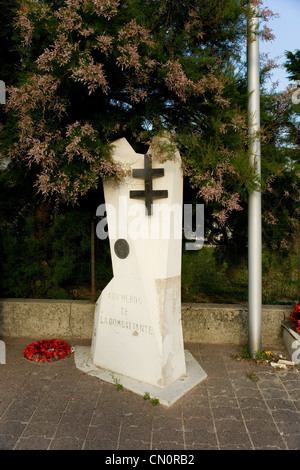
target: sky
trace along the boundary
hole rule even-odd
[[[285,55],[285,51],[289,51],[294,52],[298,49],[300,49],[300,0],[264,0],[264,6],[269,8],[275,13],[279,13],[279,18],[273,18],[268,21],[267,26],[271,28],[273,33],[276,37],[272,42],[260,41],[260,53],[269,53],[269,58],[275,60],[281,67],[273,71],[271,79],[268,85],[271,87],[272,82],[279,80],[279,84],[278,91],[284,90],[291,83],[286,76],[287,75],[286,71],[283,67],[283,64],[286,60]]]

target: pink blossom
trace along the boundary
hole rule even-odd
[[[98,16],[102,16],[108,19],[111,19],[117,12],[118,7],[120,2],[118,1],[120,0],[91,0],[85,2],[85,8],[87,9],[91,7],[92,7],[92,11]]]
[[[120,65],[122,70],[125,68],[129,68],[131,67],[136,69],[137,71],[141,66],[141,65],[139,61],[140,57],[138,51],[137,45],[133,44],[134,45],[128,44],[125,46],[119,46],[118,49],[121,54],[117,59],[117,63]]]
[[[96,38],[97,44],[98,45],[93,48],[100,47],[100,49],[105,55],[109,55],[107,54],[112,51],[112,37],[107,35],[98,35]]]
[[[187,78],[179,61],[177,60],[173,61],[169,60],[166,65],[169,69],[166,80],[166,84],[170,90],[174,91],[175,94],[185,102],[187,98],[187,91],[188,87],[192,84],[192,81]]]
[[[109,89],[108,85],[103,69],[103,65],[99,63],[94,63],[92,58],[88,57],[87,59],[83,58],[79,59],[79,66],[73,69],[71,77],[76,81],[82,82],[82,83],[87,85],[89,93],[90,94],[98,88],[101,87],[103,92],[107,94]]]

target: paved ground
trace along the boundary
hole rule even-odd
[[[116,386],[105,383],[78,370],[74,364],[74,356],[52,363],[32,363],[23,357],[23,349],[37,338],[11,339],[6,340],[7,355],[5,364],[0,366],[0,450],[42,449],[55,450],[169,450],[187,451],[198,450],[243,450],[272,449],[289,450],[300,449],[300,370],[296,368],[283,371],[274,370],[269,366],[252,364],[248,361],[238,361],[231,356],[240,351],[240,347],[231,345],[190,344],[186,346],[208,374],[208,378],[181,399],[172,407],[154,406],[143,398],[125,390],[119,392]]]

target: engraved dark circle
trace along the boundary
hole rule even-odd
[[[121,259],[126,259],[129,254],[129,246],[128,242],[124,239],[118,239],[115,243],[114,248],[115,254]]]

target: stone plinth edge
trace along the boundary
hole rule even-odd
[[[169,407],[181,398],[207,377],[205,372],[189,351],[185,350],[186,370],[186,375],[167,386],[162,388],[132,379],[95,366],[91,360],[91,348],[87,346],[75,346],[75,363],[77,368],[85,373],[98,378],[106,382],[113,384],[119,383],[126,389],[142,396],[148,393],[150,397],[158,399],[160,404]]]

